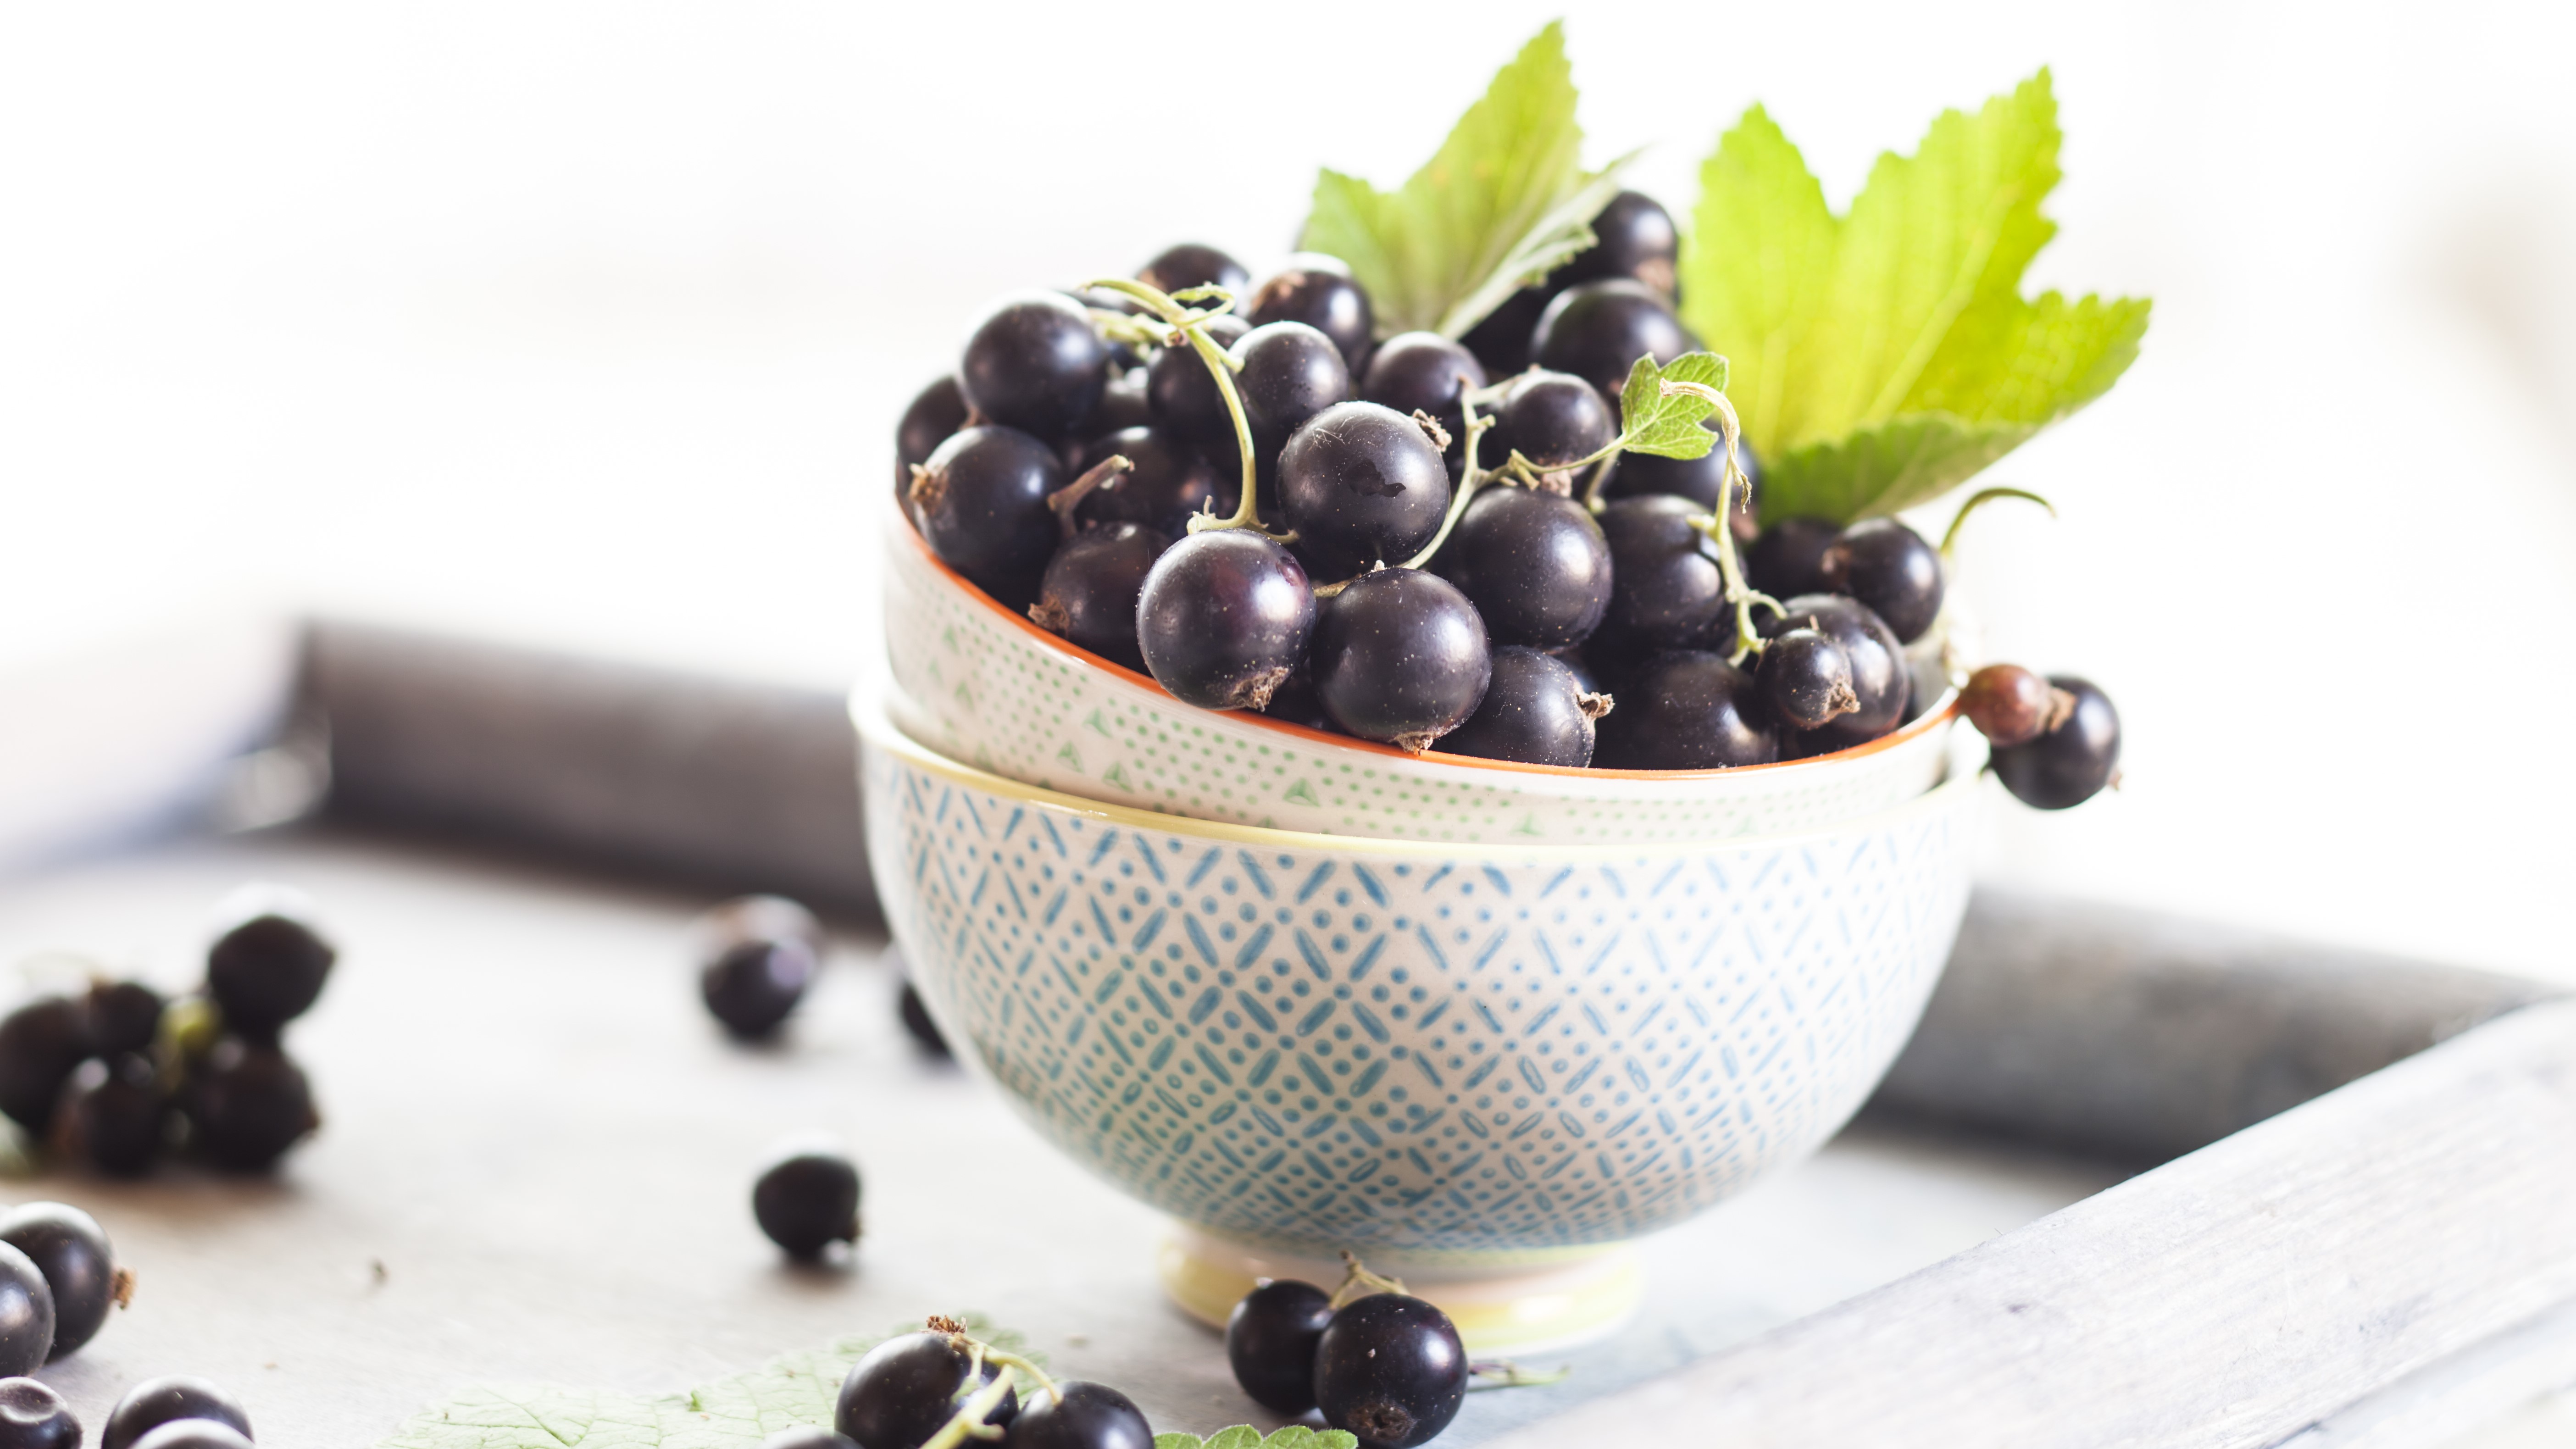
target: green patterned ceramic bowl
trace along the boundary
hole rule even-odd
[[[1003,608],[938,562],[908,523],[887,518],[886,629],[894,687],[885,707],[904,734],[942,754],[1025,784],[1099,801],[1210,821],[1334,835],[1463,843],[1634,843],[1716,840],[1809,828],[1890,809],[1922,794],[1940,778],[1956,697],[1946,693],[1926,715],[1886,738],[1829,757],[1718,771],[1627,771],[1522,765],[1433,752],[1419,756],[1246,713],[1205,711],[1182,703],[1149,678],[1084,651]]]

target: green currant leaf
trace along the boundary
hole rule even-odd
[[[831,1423],[840,1384],[852,1366],[888,1334],[845,1337],[819,1348],[786,1354],[756,1369],[679,1393],[636,1395],[544,1385],[470,1387],[407,1420],[376,1449],[561,1449],[578,1443],[584,1449],[754,1449],[768,1435],[789,1427]],[[978,1316],[963,1319],[977,1339],[1028,1358],[1017,1333],[993,1330]],[[916,1332],[918,1324],[905,1324],[896,1333]]]
[[[1363,179],[1326,169],[1318,178],[1299,246],[1341,258],[1369,293],[1380,337],[1414,329],[1461,335],[1519,288],[1593,244],[1589,222],[1618,190],[1618,176],[1635,152],[1598,172],[1582,171],[1574,89],[1559,22],[1551,22],[1497,73],[1485,94],[1461,117],[1435,156],[1393,193],[1381,192]]]
[[[1154,1449],[1202,1449],[1205,1442],[1200,1436],[1176,1431],[1157,1434],[1154,1439]]]
[[[1667,384],[1688,384],[1722,393],[1726,390],[1729,371],[1728,359],[1700,351],[1677,358],[1668,366],[1659,366],[1651,356],[1641,356],[1633,366],[1621,396],[1623,446],[1626,450],[1679,459],[1701,458],[1711,450],[1718,436],[1702,424],[1716,409],[1715,399],[1692,391],[1667,391]]]
[[[2048,71],[1968,114],[1948,110],[1935,120],[1914,156],[1882,155],[1846,216],[1835,218],[1799,153],[1758,105],[1727,133],[1702,169],[1702,200],[1682,259],[1686,321],[1736,364],[1729,396],[1766,465],[1765,509],[1846,520],[1927,502],[2108,390],[2135,357],[2149,317],[2147,300],[2021,296],[2021,276],[2056,230],[2040,206],[2057,181],[2060,134]]]
[[[1221,1430],[1206,1441],[1206,1449],[1254,1449],[1263,1441],[1260,1433],[1250,1425],[1237,1425]]]

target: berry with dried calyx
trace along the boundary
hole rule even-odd
[[[987,1355],[979,1373],[961,1325],[941,1318],[931,1330],[899,1336],[879,1344],[851,1368],[841,1385],[835,1405],[834,1427],[864,1449],[917,1449],[942,1429],[972,1399],[1003,1375],[1003,1366]],[[1020,1410],[1015,1390],[1006,1388],[980,1422],[1006,1427]]]
[[[1437,1306],[1402,1293],[1375,1293],[1339,1308],[1317,1342],[1314,1397],[1327,1425],[1356,1435],[1367,1449],[1406,1449],[1427,1442],[1448,1426],[1463,1402],[1470,1364],[1454,1325]]]
[[[2109,696],[2088,681],[2072,676],[2051,676],[2050,686],[2071,696],[2074,702],[2057,724],[2026,742],[1992,751],[1991,766],[2009,790],[2024,803],[2038,809],[2064,809],[2080,804],[2117,780],[2122,726]]]
[[[83,1429],[63,1398],[48,1385],[29,1377],[0,1378],[0,1449],[80,1449]]]
[[[1962,688],[1959,700],[1962,713],[1996,747],[2021,745],[2063,724],[2074,709],[2076,697],[2028,669],[2012,664],[1992,664],[1976,670]]]
[[[1317,607],[1310,661],[1315,691],[1326,712],[1350,734],[1420,753],[1465,721],[1481,703],[1491,676],[1490,644],[1474,605],[1447,580],[1413,568],[1384,568],[1358,577]]]
[[[1593,764],[1605,768],[1656,770],[1710,769],[1772,763],[1780,757],[1780,742],[1754,677],[1716,653],[1674,649],[1655,655],[1615,685],[1618,707],[1601,722]]]
[[[1165,550],[1148,574],[1138,602],[1138,644],[1148,670],[1159,684],[1182,701],[1208,709],[1261,709],[1304,660],[1316,620],[1316,604],[1305,568],[1286,548],[1251,529],[1227,528],[1194,533]]]
[[[22,1205],[0,1216],[0,1242],[23,1253],[40,1270],[53,1300],[54,1320],[47,1357],[56,1360],[78,1350],[96,1335],[111,1310],[130,1301],[133,1278],[116,1264],[111,1243],[96,1221],[80,1209],[59,1203],[42,1202]]]
[[[910,513],[921,536],[940,560],[1010,608],[1022,607],[1033,598],[1039,578],[1060,537],[1059,523],[1047,500],[1067,482],[1064,462],[1052,447],[1029,433],[1001,425],[968,428],[947,439],[914,474],[906,495]]]
[[[969,409],[953,375],[945,375],[925,387],[907,408],[898,425],[898,453],[895,484],[898,501],[902,500],[911,480],[913,466],[924,463],[940,444],[967,424]]]
[[[1928,630],[1939,614],[1945,591],[1941,560],[1929,543],[1896,518],[1878,517],[1859,521],[1841,530],[1819,555],[1816,572],[1825,592],[1844,594],[1857,600],[1878,615],[1901,643],[1910,643]]]
[[[1797,627],[1769,640],[1761,655],[1754,675],[1764,698],[1782,722],[1802,731],[1819,728],[1837,717],[1857,711],[1860,702],[1853,689],[1849,655],[1831,637],[1816,629]]]
[[[1476,712],[1437,744],[1443,752],[1524,763],[1579,768],[1590,765],[1596,746],[1596,721],[1612,709],[1612,698],[1588,689],[1568,664],[1534,649],[1515,645],[1494,649],[1490,684]]]
[[[1413,418],[1372,402],[1343,402],[1318,412],[1291,435],[1277,462],[1277,496],[1283,517],[1298,536],[1298,548],[1326,578],[1344,577],[1377,563],[1405,563],[1437,534],[1453,496],[1440,448]]]
[[[1171,544],[1169,535],[1140,523],[1118,522],[1087,530],[1064,542],[1042,575],[1038,600],[1028,610],[1032,622],[1078,646],[1140,672],[1145,666],[1137,635],[1137,602],[1154,563]]]

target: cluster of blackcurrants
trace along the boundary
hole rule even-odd
[[[957,370],[916,397],[898,428],[897,500],[935,555],[997,601],[1102,658],[1145,671],[1177,698],[1404,747],[1545,765],[1663,770],[1744,766],[1829,753],[1886,736],[1928,706],[1904,650],[1939,616],[1945,583],[1940,553],[1893,518],[1839,526],[1795,516],[1758,530],[1759,466],[1717,398],[1708,455],[1687,461],[1625,450],[1620,390],[1641,357],[1667,364],[1699,348],[1673,311],[1676,240],[1670,216],[1647,196],[1623,192],[1593,222],[1597,243],[1455,341],[1424,331],[1375,340],[1370,299],[1338,259],[1302,254],[1257,287],[1233,259],[1205,245],[1175,246],[1127,280],[1006,299],[972,332]]]
[[[1474,1371],[1453,1323],[1442,1310],[1351,1259],[1347,1280],[1334,1294],[1302,1281],[1280,1279],[1260,1283],[1235,1306],[1224,1336],[1230,1367],[1245,1393],[1272,1411],[1292,1417],[1318,1410],[1327,1426],[1351,1432],[1369,1449],[1409,1449],[1438,1435],[1457,1414]]]
[[[97,1449],[249,1449],[252,1439],[248,1417],[240,1403],[220,1386],[193,1376],[173,1375],[148,1380],[133,1387],[110,1409]],[[0,1378],[0,1449],[81,1449],[83,1428],[59,1394],[35,1378]]]
[[[300,896],[272,887],[252,886],[230,897],[218,911],[224,923],[208,950],[202,991],[173,1002],[141,982],[98,980],[83,995],[45,995],[0,1019],[0,1112],[75,1159],[111,1175],[139,1175],[179,1144],[220,1167],[245,1171],[265,1169],[320,1125],[308,1078],[282,1048],[282,1029],[315,1004],[337,955],[314,926]]]
[[[822,928],[810,911],[794,901],[770,894],[728,900],[701,916],[696,928],[703,943],[699,982],[705,1006],[730,1034],[746,1042],[772,1037],[801,1002],[819,970],[826,946]],[[901,984],[896,1010],[905,1029],[925,1051],[944,1058],[949,1052],[907,975],[898,969]],[[899,969],[901,958],[888,953]]]
[[[1053,1381],[1033,1362],[973,1339],[961,1321],[934,1315],[924,1331],[897,1336],[875,1347],[850,1370],[838,1392],[832,1428],[795,1428],[771,1436],[762,1449],[956,1449],[962,1445],[997,1442],[1005,1449],[1152,1449],[1153,1433],[1141,1410],[1119,1390],[1087,1380]],[[1023,1401],[1013,1380],[1015,1372],[1029,1381],[1034,1391]]]

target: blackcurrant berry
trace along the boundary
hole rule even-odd
[[[1875,613],[1848,597],[1826,593],[1793,596],[1784,601],[1785,617],[1773,618],[1757,610],[1757,623],[1766,636],[1775,637],[1803,627],[1823,633],[1843,650],[1848,660],[1857,707],[1820,728],[1795,734],[1789,744],[1795,754],[1823,753],[1875,739],[1898,727],[1911,692],[1911,677],[1897,639]]]
[[[242,1406],[230,1393],[205,1379],[184,1375],[173,1375],[147,1380],[128,1390],[116,1403],[104,1424],[100,1449],[124,1449],[163,1424],[186,1420],[205,1420],[221,1423],[247,1439],[252,1437],[250,1422]]]
[[[1491,675],[1490,647],[1485,628],[1472,603],[1446,580],[1413,568],[1388,568],[1362,575],[1318,607],[1310,663],[1317,695],[1329,715],[1348,733],[1420,753],[1465,721],[1482,701]]]
[[[1462,1404],[1470,1365],[1453,1323],[1431,1303],[1401,1294],[1381,1293],[1357,1300],[1338,1310],[1317,1345],[1314,1396],[1327,1425],[1356,1435],[1367,1449],[1406,1449],[1428,1441],[1446,1428]]]
[[[1815,729],[1858,709],[1859,701],[1853,690],[1850,657],[1832,638],[1815,629],[1795,628],[1769,640],[1754,674],[1763,697],[1783,724],[1802,730]]]
[[[1643,283],[1624,277],[1577,284],[1558,294],[1541,315],[1532,337],[1533,359],[1540,368],[1574,374],[1592,384],[1605,399],[1617,399],[1637,358],[1651,355],[1661,365],[1692,351],[1693,341],[1669,309],[1664,297]]]
[[[707,1008],[735,1037],[749,1040],[773,1033],[796,1008],[815,975],[818,963],[811,947],[801,940],[752,940],[735,941],[701,969],[700,988]]]
[[[1558,286],[1611,278],[1631,278],[1645,284],[1669,304],[1676,295],[1677,231],[1672,217],[1658,202],[1636,191],[1620,191],[1590,223],[1596,243],[1560,267],[1548,280]]]
[[[862,1183],[854,1163],[840,1151],[817,1147],[791,1151],[777,1158],[757,1179],[751,1196],[755,1218],[764,1234],[793,1257],[814,1258],[833,1241],[855,1243],[860,1235],[859,1209]]]
[[[894,484],[900,502],[909,486],[913,465],[924,463],[940,444],[965,425],[969,409],[953,375],[941,377],[923,389],[905,410],[898,427],[898,456]]]
[[[1088,436],[1096,438],[1129,428],[1147,425],[1154,420],[1148,392],[1149,369],[1137,365],[1112,378],[1104,387],[1102,396],[1083,429]]]
[[[1280,686],[1260,712],[1266,717],[1334,734],[1345,734],[1324,709],[1314,690],[1310,671],[1302,667]]]
[[[1255,327],[1285,320],[1312,326],[1332,340],[1355,376],[1369,359],[1373,335],[1373,313],[1368,296],[1340,259],[1311,252],[1290,256],[1284,269],[1261,284],[1251,295],[1245,314]]]
[[[42,1202],[22,1205],[0,1216],[0,1242],[19,1250],[38,1266],[53,1297],[55,1317],[48,1357],[56,1360],[78,1350],[93,1338],[125,1289],[108,1239],[94,1219],[80,1209],[59,1203]]]
[[[1137,601],[1154,561],[1171,545],[1168,534],[1139,524],[1120,522],[1091,529],[1063,543],[1042,576],[1038,601],[1030,607],[1029,617],[1041,627],[1118,664],[1141,671],[1145,666],[1137,640]]]
[[[966,429],[949,438],[914,475],[907,497],[921,536],[941,560],[1008,607],[1019,609],[1033,598],[1039,578],[1060,537],[1059,524],[1046,499],[1068,481],[1061,457],[1039,438],[1013,428],[992,426]]]
[[[1237,298],[1243,297],[1250,283],[1248,271],[1225,252],[1204,244],[1182,243],[1163,251],[1138,272],[1138,279],[1168,294],[1203,285],[1221,286]]]
[[[80,1449],[83,1429],[65,1401],[50,1387],[30,1377],[0,1378],[0,1449]]]
[[[149,1169],[166,1144],[170,1104],[150,1057],[130,1052],[86,1061],[75,1073],[59,1110],[58,1129],[66,1133],[66,1149],[104,1174],[136,1177]]]
[[[20,1007],[0,1021],[0,1111],[33,1134],[41,1136],[47,1129],[64,1086],[75,1069],[90,1053],[88,1016],[78,1001],[63,997],[44,997]]]
[[[1040,1393],[1013,1418],[1004,1439],[1004,1449],[1153,1449],[1154,1436],[1144,1415],[1127,1396],[1102,1384],[1080,1380],[1059,1381],[1053,1394]]]
[[[2021,745],[2064,723],[2074,708],[2074,696],[2055,687],[2033,671],[2012,664],[1994,664],[1979,669],[1971,675],[1960,693],[1960,710],[1994,746]]]
[[[1479,359],[1489,378],[1503,378],[1522,372],[1530,364],[1532,331],[1554,292],[1542,288],[1526,286],[1514,293],[1461,337],[1459,341]]]
[[[1389,339],[1372,351],[1360,384],[1360,397],[1410,417],[1418,409],[1437,420],[1450,439],[1445,455],[1454,465],[1463,457],[1465,438],[1463,398],[1467,391],[1485,386],[1487,374],[1471,352],[1457,342],[1431,332],[1407,332]]]
[[[40,1267],[20,1250],[0,1243],[0,1378],[27,1375],[47,1361],[57,1316],[49,1287]]]
[[[2065,809],[2086,801],[2115,779],[2121,744],[2121,732],[2118,714],[2107,694],[2089,682],[2074,676],[2050,676],[2049,684],[2074,698],[2062,722],[2022,744],[1994,749],[1991,756],[1994,771],[2021,802],[2039,809]]]
[[[1731,618],[1715,544],[1694,522],[1705,512],[1690,500],[1665,494],[1622,499],[1607,505],[1598,519],[1612,563],[1613,593],[1601,628],[1608,644],[1646,650],[1696,646],[1711,640]]]
[[[1230,1314],[1225,1333],[1225,1348],[1234,1376],[1247,1395],[1276,1413],[1294,1417],[1314,1408],[1314,1368],[1318,1341],[1333,1315],[1328,1292],[1312,1284],[1282,1278],[1259,1285],[1238,1302]]]
[[[1586,690],[1573,669],[1554,657],[1523,646],[1505,646],[1494,650],[1491,682],[1477,712],[1438,743],[1443,751],[1477,757],[1574,768],[1589,766],[1596,746],[1595,720],[1610,710],[1609,698]]]
[[[978,1389],[1001,1375],[1000,1365],[985,1362],[980,1377],[974,1375],[970,1352],[956,1335],[929,1330],[897,1337],[876,1346],[850,1370],[840,1389],[835,1410],[835,1428],[865,1449],[917,1449],[943,1427]],[[984,1424],[1007,1425],[1019,1411],[1016,1392],[1006,1392],[999,1405],[984,1417]]]
[[[267,1169],[297,1141],[320,1126],[306,1075],[276,1047],[228,1036],[218,1041],[192,1070],[185,1105],[195,1141],[215,1163],[235,1170],[252,1171]]]
[[[1692,650],[1673,650],[1656,655],[1616,686],[1618,705],[1601,723],[1594,763],[1605,768],[1660,770],[1732,767],[1770,763],[1780,758],[1780,743],[1753,676],[1718,654]]]
[[[136,1449],[246,1449],[252,1442],[227,1424],[211,1419],[188,1418],[169,1421],[149,1431],[136,1441]]]
[[[1094,440],[1082,454],[1074,473],[1078,476],[1114,456],[1127,457],[1131,466],[1091,490],[1075,507],[1075,521],[1085,527],[1115,523],[1138,523],[1175,538],[1186,531],[1189,517],[1206,511],[1229,517],[1239,503],[1240,473],[1220,471],[1199,448],[1159,425],[1124,428]]]
[[[1560,372],[1536,371],[1516,379],[1497,413],[1495,426],[1478,452],[1487,468],[1500,467],[1516,450],[1544,473],[1562,470],[1608,446],[1617,436],[1616,418],[1595,389],[1581,378]]]
[[[1159,684],[1182,701],[1205,708],[1262,708],[1303,659],[1315,625],[1316,607],[1306,570],[1286,548],[1248,529],[1210,529],[1180,540],[1164,552],[1148,575],[1138,603],[1138,639],[1147,668]]]
[[[1749,585],[1757,591],[1781,600],[1797,595],[1828,592],[1822,580],[1820,562],[1824,551],[1841,530],[1838,525],[1818,517],[1790,516],[1765,526],[1746,551],[1744,563]]]
[[[165,1005],[163,996],[143,983],[99,981],[92,986],[84,999],[90,1048],[96,1054],[148,1051],[155,1043]]]
[[[1379,562],[1402,563],[1424,547],[1438,531],[1453,494],[1440,450],[1413,417],[1371,402],[1343,402],[1316,413],[1290,437],[1279,458],[1277,492],[1285,521],[1299,534],[1299,548],[1324,574],[1341,578]]]
[[[1351,376],[1340,351],[1324,333],[1299,322],[1279,322],[1255,327],[1231,346],[1231,355],[1242,364],[1234,379],[1257,452],[1266,457],[1274,455],[1308,419],[1351,396]]]
[[[1825,591],[1853,597],[1879,615],[1903,644],[1920,637],[1937,618],[1944,596],[1943,570],[1937,551],[1909,527],[1892,517],[1863,519],[1843,529],[1821,553],[1817,569]]]
[[[1110,354],[1082,304],[1060,293],[1044,292],[1009,297],[988,313],[969,338],[957,378],[963,398],[989,422],[1049,439],[1067,436],[1083,425],[1095,408],[1110,373]]]
[[[298,907],[262,888],[253,887],[243,893],[244,905],[232,914],[249,916],[217,937],[207,959],[207,990],[222,1011],[227,1028],[250,1036],[271,1037],[288,1021],[308,1011],[321,992],[336,958],[336,950],[301,915]]]
[[[1603,682],[1605,675],[1592,662],[1586,649],[1580,647],[1550,651],[1550,656],[1567,667],[1574,677],[1580,690],[1586,693],[1599,694],[1608,692]]]
[[[1233,457],[1234,423],[1211,371],[1194,347],[1185,344],[1159,351],[1147,367],[1147,394],[1151,413],[1162,426],[1181,439],[1214,450],[1222,444],[1225,457]],[[1209,339],[1220,348],[1230,348],[1249,332],[1249,323],[1227,314],[1204,323]]]
[[[1591,635],[1607,612],[1613,590],[1612,558],[1601,527],[1581,505],[1567,496],[1515,486],[1490,486],[1470,501],[1432,564],[1433,569],[1459,587],[1476,606],[1494,643],[1556,649],[1578,644]]]
[[[1716,512],[1726,457],[1721,444],[1697,459],[1677,459],[1636,452],[1623,452],[1602,491],[1605,500],[1660,494],[1689,498],[1704,512]],[[1726,513],[1727,520],[1740,544],[1749,544],[1757,535],[1758,486],[1755,481],[1750,445],[1739,437],[1736,457],[1746,476],[1735,492],[1735,506]]]
[[[922,1049],[941,1057],[951,1056],[951,1050],[929,1013],[916,987],[909,979],[904,979],[898,998],[898,1015],[905,1029]]]
[[[760,1449],[857,1449],[855,1441],[823,1425],[800,1425],[783,1429],[770,1435],[761,1442]]]

